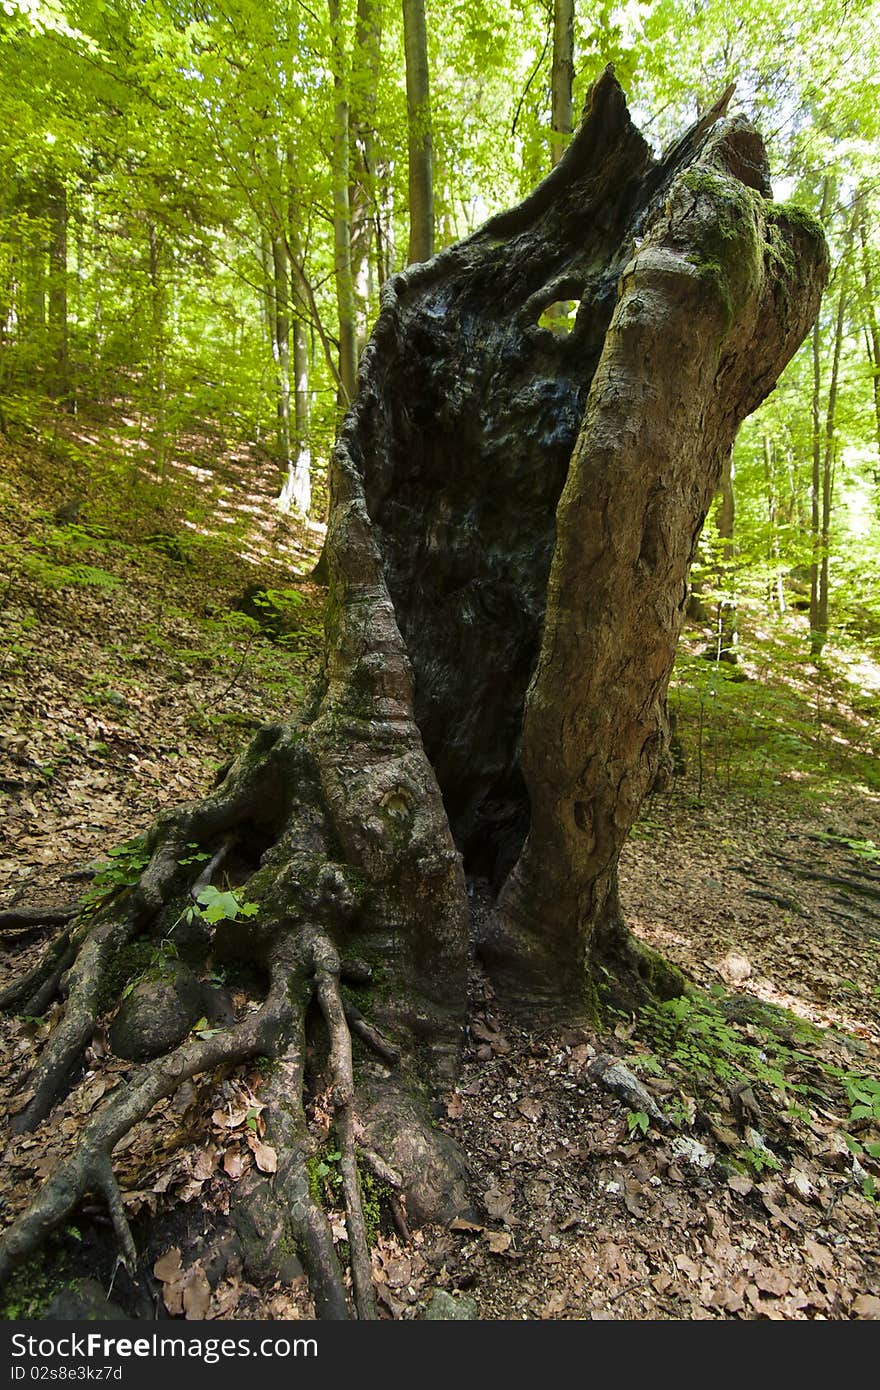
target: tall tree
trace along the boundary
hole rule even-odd
[[[837,268],[836,305],[832,323],[832,350],[824,418],[821,418],[821,360],[818,319],[814,328],[812,342],[814,379],[812,400],[813,440],[811,504],[813,533],[813,557],[811,566],[810,633],[811,655],[818,658],[822,655],[828,633],[830,545],[831,522],[837,445],[837,418],[840,375],[849,293],[849,256],[852,242],[855,213],[848,220],[843,249]]]
[[[350,141],[349,62],[346,50],[340,0],[328,0],[334,92],[332,151],[332,177],[334,261],[339,337],[339,381],[343,408],[354,399],[357,367],[357,323],[352,256],[350,190]]]
[[[409,215],[410,223],[408,263],[426,261],[432,257],[434,246],[434,215],[433,154],[425,0],[403,0],[403,15],[406,75],[409,179]]]
[[[573,129],[574,41],[574,0],[554,0],[551,94],[551,158],[554,165],[559,161]]]

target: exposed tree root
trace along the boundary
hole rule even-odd
[[[7,1011],[17,1010],[35,1016],[41,1014],[56,995],[61,976],[75,958],[76,952],[71,943],[71,933],[65,929],[47,949],[36,966],[0,993],[0,1009]]]
[[[160,1099],[172,1095],[185,1080],[199,1073],[213,1070],[222,1063],[236,1063],[263,1052],[271,1054],[279,1031],[288,1023],[290,1013],[286,973],[279,962],[267,999],[258,1011],[231,1029],[219,1031],[208,1039],[189,1041],[165,1057],[143,1067],[128,1085],[117,1088],[93,1120],[86,1125],[74,1153],[60,1164],[23,1215],[0,1238],[0,1279],[7,1277],[13,1262],[31,1254],[71,1211],[88,1191],[108,1192],[107,1165],[115,1145],[136,1124],[145,1118]]]
[[[98,1013],[100,987],[105,975],[108,959],[126,944],[135,926],[130,920],[116,921],[112,919],[100,923],[86,936],[66,975],[68,996],[63,1016],[54,1029],[44,1052],[30,1079],[33,1096],[27,1105],[11,1122],[12,1133],[22,1133],[34,1129],[48,1114],[56,1100],[67,1088],[93,1035]],[[49,988],[59,979],[64,957],[46,983]]]
[[[59,908],[28,908],[0,911],[0,932],[19,935],[35,932],[44,927],[64,925],[77,915],[80,909],[79,904],[75,903]]]
[[[359,1318],[376,1318],[369,1249],[360,1192],[353,1116],[354,1080],[350,1036],[339,986],[339,958],[331,944],[327,941],[316,954],[317,994],[330,1035],[331,1045],[331,1065],[334,1081],[332,1096],[335,1108],[335,1126],[340,1148],[343,1183],[355,1300]]]

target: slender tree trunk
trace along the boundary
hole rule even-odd
[[[292,473],[290,327],[290,278],[286,241],[281,231],[276,229],[271,241],[273,281],[273,356],[276,368],[277,452],[278,462],[286,481]]]
[[[551,159],[553,166],[559,162],[573,129],[574,32],[574,0],[554,0],[554,17],[551,89],[552,108],[551,125]]]
[[[830,531],[837,443],[836,434],[836,417],[841,359],[848,291],[846,262],[841,261],[841,281],[835,323],[832,364],[825,419],[821,488],[821,524],[820,537],[821,557],[819,575],[817,614],[817,629],[821,639],[816,655],[820,655],[827,637],[829,602],[829,559]]]
[[[62,400],[68,397],[70,390],[67,268],[68,246],[68,201],[66,185],[60,180],[53,180],[49,187],[47,203],[50,226],[49,259],[49,338],[52,363],[49,376],[50,394]]]
[[[25,204],[27,215],[22,235],[21,256],[22,273],[21,280],[20,311],[22,339],[42,348],[47,324],[46,315],[47,285],[47,261],[45,239],[45,189],[38,192],[32,192],[26,197]]]
[[[864,204],[860,199],[858,210],[858,223],[861,257],[862,279],[862,304],[865,321],[865,334],[867,354],[871,372],[877,454],[877,464],[874,471],[874,482],[880,507],[880,324],[878,320],[870,242]]]
[[[770,585],[770,592],[780,615],[784,614],[786,610],[780,554],[778,522],[778,500],[772,442],[766,431],[763,435],[763,454],[768,520],[768,558],[773,569],[773,578]]]
[[[293,275],[288,280],[292,309],[292,318],[290,326],[290,341],[292,348],[293,431],[285,481],[276,505],[283,512],[293,511],[303,517],[308,515],[311,504],[311,460],[310,357],[307,309],[297,276]],[[297,233],[296,223],[297,215],[291,203],[290,244],[293,258],[302,259],[302,246]],[[291,383],[288,378],[288,404]]]
[[[151,330],[150,357],[150,368],[154,415],[155,419],[153,437],[160,477],[164,478],[167,457],[166,400],[166,288],[164,283],[162,263],[162,242],[156,223],[150,222],[148,227]]]
[[[340,0],[328,0],[332,42],[334,93],[332,177],[333,191],[334,265],[339,333],[340,406],[345,409],[354,398],[357,372],[357,320],[352,266],[349,157],[350,153],[348,71],[342,27]]]
[[[408,263],[428,261],[434,253],[434,210],[432,142],[426,17],[424,0],[403,0],[403,12],[408,122],[409,194],[410,229]]]
[[[732,451],[724,460],[720,482],[720,500],[717,512],[717,527],[721,545],[720,559],[721,563],[718,584],[720,595],[718,606],[717,634],[715,654],[717,659],[736,663],[737,619],[735,564],[735,523],[736,519],[735,468]]]
[[[359,345],[365,341],[377,288],[375,271],[382,258],[381,246],[373,246],[382,235],[376,193],[376,97],[380,78],[382,35],[382,0],[358,0],[352,73],[352,181],[350,190],[352,259],[357,311]]]
[[[824,639],[820,627],[820,613],[821,533],[820,527],[822,446],[821,433],[821,333],[820,322],[818,317],[812,331],[811,342],[812,380],[811,397],[811,463],[810,518],[812,550],[810,569],[810,606],[809,610],[811,655],[818,656],[821,652]]]
[[[829,602],[829,548],[836,451],[836,419],[841,360],[849,290],[849,257],[854,229],[855,212],[849,223],[838,268],[839,284],[832,342],[832,358],[824,423],[820,437],[818,344],[814,332],[813,349],[814,385],[813,396],[813,510],[814,538],[818,533],[818,552],[811,575],[811,655],[816,658],[821,656],[827,638]]]
[[[810,570],[810,650],[813,657],[821,654],[824,638],[820,623],[821,567],[821,511],[822,455],[821,401],[822,379],[821,336],[821,321],[818,315],[813,326],[811,341],[812,382],[811,395],[811,463],[810,520],[812,552]],[[830,179],[826,176],[823,183],[820,213],[820,221],[824,223],[829,207],[831,188]]]

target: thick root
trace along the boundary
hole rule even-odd
[[[79,912],[79,904],[72,904],[61,908],[28,908],[0,911],[0,933],[21,936],[38,932],[47,927],[64,925],[73,919]]]
[[[103,1195],[115,1231],[122,1264],[136,1278],[137,1252],[112,1165],[112,1151],[129,1130],[190,1077],[260,1055],[277,1058],[267,1095],[267,1132],[280,1156],[274,1181],[256,1175],[242,1187],[234,1218],[243,1238],[264,1247],[295,1245],[305,1263],[318,1317],[339,1319],[351,1316],[345,1285],[326,1216],[311,1191],[308,1165],[312,1152],[303,1103],[304,1022],[311,997],[316,996],[330,1036],[329,1072],[349,1244],[354,1310],[358,1319],[376,1319],[371,1260],[358,1171],[359,1159],[397,1191],[404,1180],[374,1149],[359,1147],[351,1037],[339,982],[340,960],[332,942],[321,930],[301,926],[288,928],[272,960],[269,992],[260,1009],[234,1026],[202,1039],[190,1039],[167,1055],[141,1067],[127,1086],[116,1089],[81,1135],[74,1153],[60,1164],[23,1215],[0,1238],[0,1280],[6,1278],[14,1263],[34,1252],[90,1191]],[[77,1008],[64,1019],[40,1068],[43,1077],[68,1064],[84,1036],[88,1012],[86,995],[79,988]],[[113,923],[87,940],[76,965],[91,954],[90,978],[98,973],[94,958],[113,933]],[[393,1050],[361,1015],[357,1017],[371,1046],[385,1054]],[[400,1199],[392,1207],[398,1230],[409,1237]]]
[[[38,1017],[38,1005],[45,999],[45,1003],[39,1012],[43,1012],[57,992],[61,976],[75,959],[76,950],[71,943],[71,932],[65,929],[46,950],[37,965],[22,977],[14,981],[0,993],[0,1011],[9,1012],[15,1010]]]
[[[133,931],[133,923],[129,920],[117,921],[109,920],[99,924],[84,940],[68,972],[68,998],[63,1016],[52,1033],[44,1053],[29,1081],[33,1096],[27,1105],[11,1122],[12,1133],[19,1134],[33,1130],[48,1114],[56,1100],[68,1088],[93,1034],[98,1012],[100,989],[109,959],[126,944]],[[59,970],[46,982],[48,988],[60,974]]]

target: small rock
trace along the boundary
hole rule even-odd
[[[711,1132],[716,1141],[723,1147],[729,1150],[736,1150],[739,1145],[739,1140],[737,1134],[729,1126],[719,1125],[711,1125]]]
[[[746,1126],[744,1130],[744,1136],[747,1144],[758,1153],[766,1155],[771,1161],[778,1165],[779,1161],[774,1153],[766,1143],[759,1131],[750,1126]]]
[[[201,997],[201,1012],[212,1026],[224,1028],[232,1026],[235,1022],[235,1012],[230,991],[222,986],[211,986],[203,983]]]
[[[454,1297],[446,1291],[435,1288],[432,1292],[431,1297],[422,1314],[423,1320],[476,1320],[478,1316],[476,1305],[472,1299],[464,1295]]]
[[[740,984],[752,976],[752,967],[750,961],[745,957],[735,952],[729,952],[722,961],[719,967],[719,972],[726,981],[732,984]]]
[[[114,1055],[128,1060],[141,1061],[162,1055],[183,1041],[202,1013],[203,991],[201,984],[190,969],[180,962],[159,978],[140,981],[122,1002],[110,1027],[109,1040]]]
[[[713,1166],[715,1162],[715,1156],[698,1141],[688,1136],[680,1135],[673,1139],[671,1146],[674,1156],[699,1169],[707,1169]]]
[[[671,1121],[660,1109],[652,1095],[638,1078],[621,1062],[608,1054],[600,1054],[589,1064],[588,1071],[590,1076],[615,1094],[635,1111],[642,1111],[662,1129],[667,1130],[672,1127]]]
[[[81,1278],[59,1290],[40,1315],[45,1320],[80,1321],[130,1320],[119,1306],[108,1299],[102,1286],[97,1279]]]

